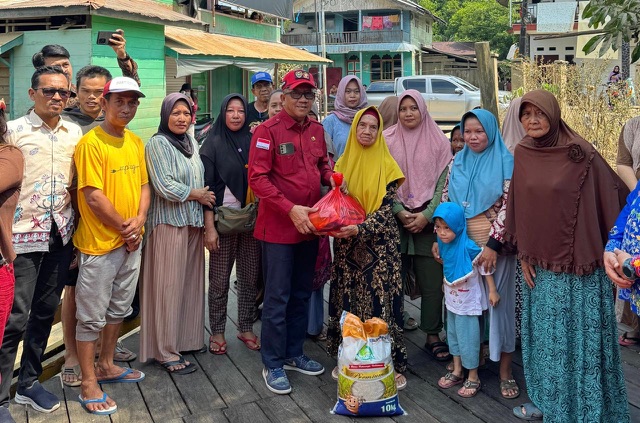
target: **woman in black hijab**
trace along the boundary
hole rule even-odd
[[[248,104],[245,98],[239,94],[231,94],[223,99],[219,115],[208,137],[201,148],[200,153],[205,169],[205,182],[216,195],[216,208],[205,210],[205,247],[210,250],[209,277],[209,314],[211,333],[209,351],[213,354],[226,354],[226,342],[224,338],[230,273],[236,261],[236,267],[238,298],[238,337],[250,350],[260,350],[260,341],[253,331],[253,323],[255,312],[256,289],[261,259],[259,242],[253,237],[252,227],[247,227],[233,233],[220,233],[220,220],[226,214],[239,211],[255,202],[254,196],[248,185],[247,169],[251,136],[246,116]]]

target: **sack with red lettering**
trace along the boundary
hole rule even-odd
[[[335,183],[335,188],[317,202],[314,206],[318,210],[309,214],[309,219],[314,226],[317,232],[330,234],[339,231],[342,227],[350,225],[356,225],[365,221],[366,214],[364,209],[355,198],[341,192],[340,187],[343,181],[343,175],[340,173],[334,173],[332,177]]]

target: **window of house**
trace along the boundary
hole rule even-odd
[[[379,55],[373,55],[370,61],[371,71],[371,81],[386,80],[393,80],[397,77],[402,76],[402,63],[400,54],[397,54],[393,57],[388,54],[384,54],[381,59]]]
[[[360,62],[358,56],[354,55],[351,55],[347,60],[347,74],[350,75],[355,75],[359,77],[361,76],[360,73],[361,69],[360,68]]]

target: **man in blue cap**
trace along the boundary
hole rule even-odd
[[[246,118],[249,123],[250,128],[252,128],[268,119],[268,105],[270,96],[273,90],[273,81],[271,75],[266,72],[258,72],[253,75],[251,79],[252,88],[252,92],[256,100],[248,105],[248,110],[246,116]]]

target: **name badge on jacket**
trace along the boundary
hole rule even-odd
[[[290,155],[294,154],[295,150],[294,145],[293,143],[283,143],[279,145],[279,154],[282,155]]]

